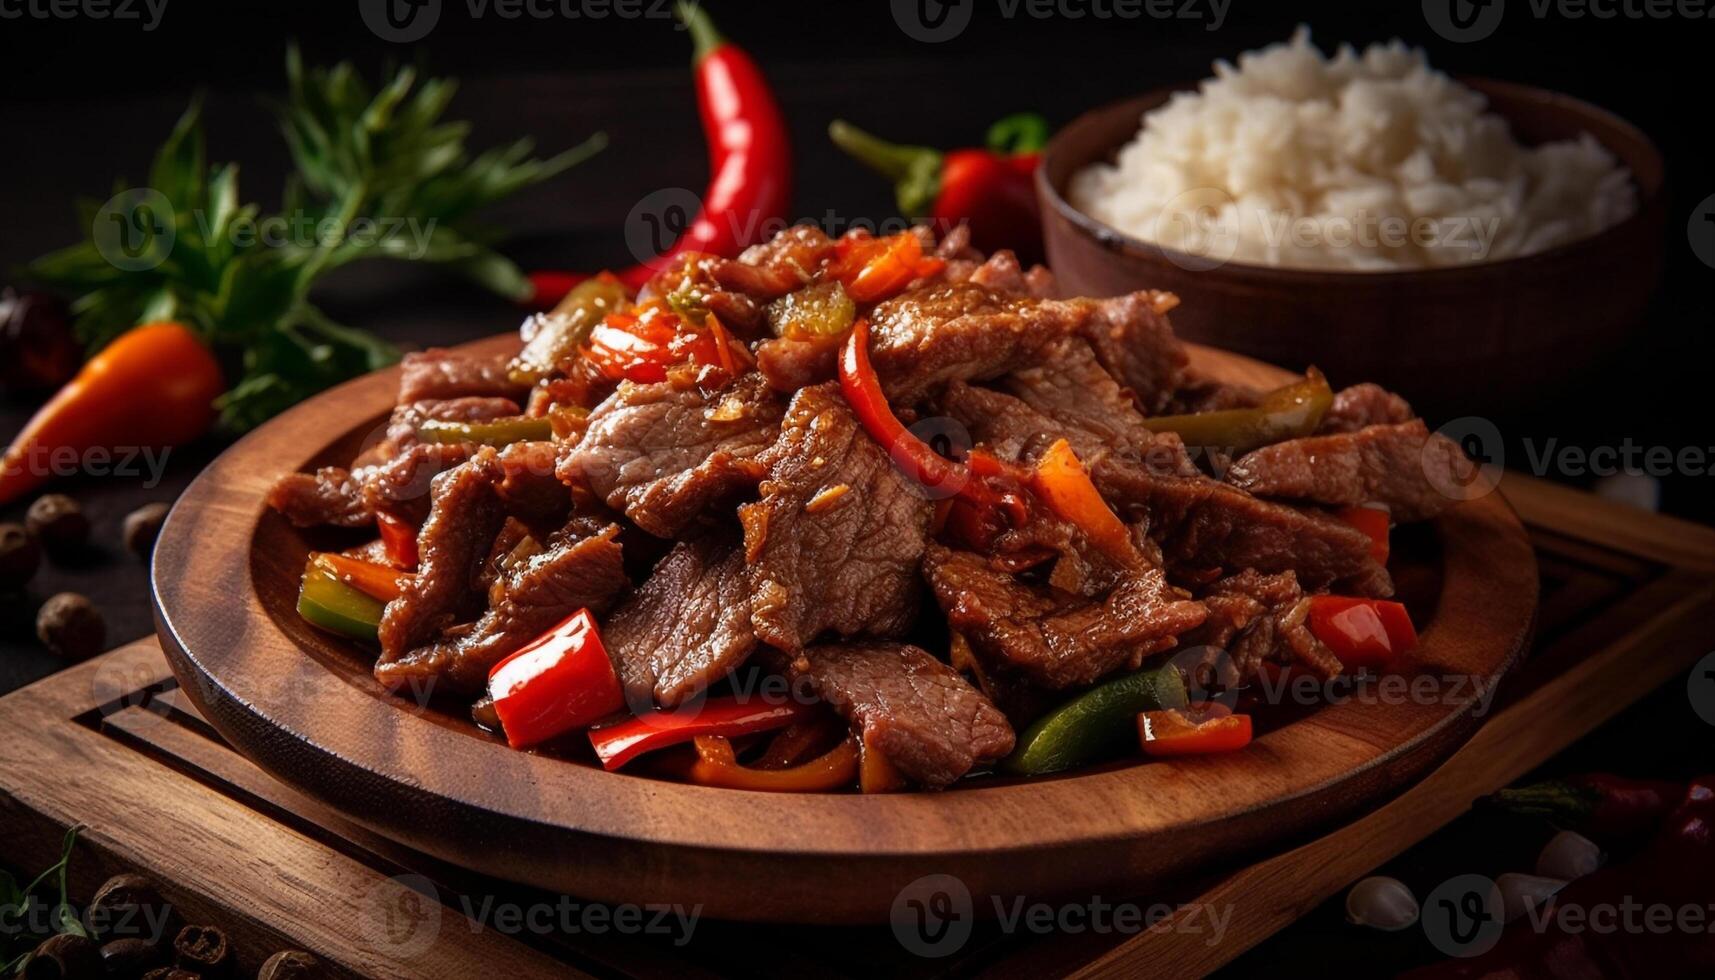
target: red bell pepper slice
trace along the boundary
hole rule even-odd
[[[416,568],[419,560],[418,547],[418,529],[404,520],[385,513],[378,513],[376,520],[384,550],[390,563],[399,569],[411,570]]]
[[[665,380],[668,368],[689,362],[701,366],[717,366],[734,373],[733,352],[722,348],[725,329],[691,330],[677,314],[658,302],[651,300],[630,313],[610,314],[592,328],[584,354],[610,381],[629,380],[640,383],[653,383]]]
[[[908,231],[881,238],[846,236],[837,243],[837,253],[829,271],[831,276],[841,282],[852,299],[860,304],[877,303],[902,291],[913,281],[933,275],[945,268],[945,260],[923,254],[921,240]]]
[[[1402,603],[1382,600],[1319,595],[1312,597],[1308,615],[1308,625],[1312,634],[1327,646],[1349,671],[1366,667],[1384,669],[1417,646],[1417,635],[1407,610]]]
[[[1214,712],[1198,715],[1175,709],[1145,712],[1137,715],[1141,749],[1147,756],[1162,757],[1223,753],[1242,749],[1253,740],[1252,718],[1248,715]]]
[[[1044,453],[1032,477],[1032,488],[1054,513],[1082,531],[1094,546],[1123,567],[1136,567],[1142,563],[1142,558],[1128,528],[1116,515],[1091,481],[1087,471],[1065,439],[1059,439]]]
[[[821,756],[793,767],[778,769],[758,769],[740,765],[728,738],[716,736],[696,736],[695,745],[698,758],[689,771],[690,780],[701,785],[774,792],[824,792],[851,785],[859,776],[859,750],[854,739],[848,737]]]
[[[586,608],[572,615],[551,630],[499,662],[489,674],[489,691],[509,744],[514,748],[524,748],[573,730],[583,728],[626,707],[622,688],[593,617]]]
[[[388,602],[399,597],[406,585],[415,579],[414,575],[389,566],[330,552],[315,552],[310,555],[311,563],[337,580],[379,601]]]
[[[861,317],[856,322],[842,349],[838,369],[842,392],[868,434],[889,453],[900,470],[920,484],[932,490],[943,488],[961,489],[970,483],[960,466],[942,457],[903,425],[891,410],[869,357],[869,323]]]
[[[1359,506],[1340,510],[1335,513],[1336,518],[1365,533],[1371,540],[1370,556],[1385,566],[1390,553],[1389,533],[1391,519],[1388,510],[1379,507]]]
[[[735,737],[779,728],[811,716],[816,706],[797,702],[769,703],[754,699],[741,700],[731,696],[709,699],[696,706],[652,712],[593,729],[588,733],[591,743],[606,770],[616,770],[639,755],[704,736]]]

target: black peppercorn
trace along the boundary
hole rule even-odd
[[[310,953],[299,950],[289,950],[276,953],[263,963],[256,980],[313,980],[327,975],[320,961]]]
[[[178,934],[173,943],[174,961],[179,968],[196,972],[206,977],[215,977],[223,974],[231,962],[231,951],[226,935],[218,927],[203,925],[186,925]]]
[[[159,945],[144,938],[123,938],[110,941],[101,947],[100,952],[109,980],[135,980],[147,971],[163,964],[164,955]]]
[[[38,612],[36,623],[37,634],[42,643],[53,653],[69,659],[83,659],[99,653],[105,648],[106,628],[103,617],[88,598],[79,594],[66,592],[54,595],[44,603]]]
[[[97,890],[86,915],[104,940],[137,938],[154,945],[165,945],[178,931],[182,924],[173,906],[164,899],[151,879],[139,874],[120,874],[109,879]]]
[[[0,591],[10,591],[20,589],[27,584],[40,566],[41,550],[39,545],[23,526],[15,523],[0,524]]]
[[[37,946],[31,956],[32,967],[26,970],[26,976],[32,980],[38,977],[57,977],[63,980],[100,980],[104,975],[103,961],[96,943],[86,937],[62,933],[49,938]]]
[[[82,547],[87,541],[90,529],[90,522],[76,501],[62,494],[47,494],[34,501],[26,512],[26,526],[47,551],[55,554],[72,552]]]
[[[128,514],[124,520],[122,528],[123,541],[127,550],[140,557],[147,557],[151,551],[170,508],[166,503],[157,502],[144,505]]]

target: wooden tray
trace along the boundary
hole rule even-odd
[[[225,453],[181,496],[157,543],[154,564],[158,624],[164,649],[190,699],[221,734],[262,767],[370,829],[447,861],[524,884],[608,901],[702,903],[712,916],[767,921],[845,923],[886,921],[903,889],[928,875],[954,875],[984,910],[992,897],[1113,894],[1321,824],[1402,786],[1448,754],[1470,732],[1483,697],[1522,648],[1534,611],[1538,576],[1523,529],[1499,493],[1458,504],[1432,526],[1396,535],[1394,569],[1423,637],[1405,673],[1436,686],[1434,696],[1356,699],[1264,717],[1270,727],[1245,751],[1220,757],[1125,765],[1038,781],[977,781],[940,794],[765,794],[663,782],[508,749],[455,712],[381,687],[370,675],[371,656],[308,626],[294,611],[299,575],[313,539],[264,507],[262,498],[277,476],[318,463],[350,460],[356,445],[381,428],[394,400],[396,373],[386,371],[322,395],[264,426]],[[1208,375],[1240,382],[1275,384],[1285,373],[1239,357],[1199,348],[1194,364]]]
[[[1290,847],[1253,863],[1237,859],[1209,866],[1199,878],[1162,885],[1149,901],[1224,903],[1232,910],[1224,942],[1166,928],[1133,934],[1009,934],[993,923],[977,923],[965,943],[941,960],[913,956],[887,926],[774,928],[704,921],[682,947],[665,937],[576,934],[513,936],[471,920],[463,910],[488,903],[553,903],[554,897],[472,874],[376,836],[268,776],[232,750],[184,699],[153,639],[107,654],[0,699],[0,723],[10,738],[0,757],[0,863],[31,871],[53,860],[68,824],[88,824],[73,863],[73,893],[84,901],[109,874],[133,869],[158,877],[190,920],[216,923],[232,932],[245,971],[280,947],[306,947],[356,975],[376,977],[755,975],[802,976],[1198,976],[1224,964],[1463,812],[1474,797],[1513,781],[1659,685],[1684,683],[1688,666],[1706,653],[1715,625],[1715,532],[1509,474],[1503,486],[1528,526],[1541,569],[1542,603],[1534,650],[1503,691],[1502,702],[1466,746],[1406,792],[1319,837],[1296,837]]]

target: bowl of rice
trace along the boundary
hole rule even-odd
[[[1628,123],[1598,108],[1553,92],[1490,80],[1449,77],[1400,42],[1323,55],[1302,28],[1291,40],[1215,65],[1215,76],[1193,87],[1156,91],[1086,113],[1054,136],[1037,177],[1049,262],[1070,295],[1105,295],[1143,288],[1171,289],[1187,299],[1173,317],[1185,337],[1293,366],[1318,365],[1332,377],[1373,377],[1431,406],[1498,407],[1533,399],[1596,364],[1638,325],[1659,275],[1663,218],[1661,158],[1649,139]]]

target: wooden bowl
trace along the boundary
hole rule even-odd
[[[902,888],[927,874],[955,874],[972,891],[979,914],[994,909],[988,897],[1132,896],[1176,872],[1235,857],[1353,812],[1419,776],[1463,741],[1482,713],[1471,679],[1490,686],[1506,671],[1528,636],[1539,586],[1533,552],[1516,517],[1498,493],[1460,504],[1434,524],[1397,535],[1394,573],[1423,633],[1411,667],[1424,676],[1465,678],[1411,704],[1364,697],[1264,718],[1256,744],[1237,754],[1173,762],[1125,763],[1029,782],[978,778],[948,792],[887,795],[779,795],[677,784],[506,748],[458,712],[386,692],[370,675],[372,654],[310,628],[295,614],[295,593],[307,550],[338,542],[295,529],[262,503],[276,477],[309,465],[348,461],[357,445],[382,425],[397,390],[397,369],[358,379],[296,407],[240,441],[211,465],[180,498],[158,539],[152,568],[159,636],[182,688],[224,737],[264,769],[377,832],[430,854],[494,876],[596,900],[698,904],[713,918],[847,923],[886,920]],[[1282,371],[1201,348],[1194,361],[1217,376],[1255,383],[1278,384]],[[493,353],[516,340],[497,338],[472,347]]]
[[[1589,133],[1630,168],[1638,187],[1638,210],[1630,218],[1587,239],[1537,254],[1456,268],[1387,272],[1357,272],[1274,268],[1232,261],[1209,269],[1209,261],[1130,237],[1075,209],[1065,197],[1072,176],[1091,162],[1109,161],[1135,136],[1142,116],[1182,89],[1163,89],[1087,112],[1057,133],[1046,148],[1036,179],[1048,259],[1066,295],[1106,296],[1148,287],[1171,290],[1187,300],[1171,316],[1182,337],[1296,368],[1318,364],[1337,385],[1373,380],[1407,395],[1424,414],[1441,418],[1522,405],[1552,391],[1608,356],[1640,322],[1660,274],[1664,214],[1663,165],[1659,152],[1642,132],[1603,110],[1557,93],[1503,82],[1467,78],[1527,146]]]

